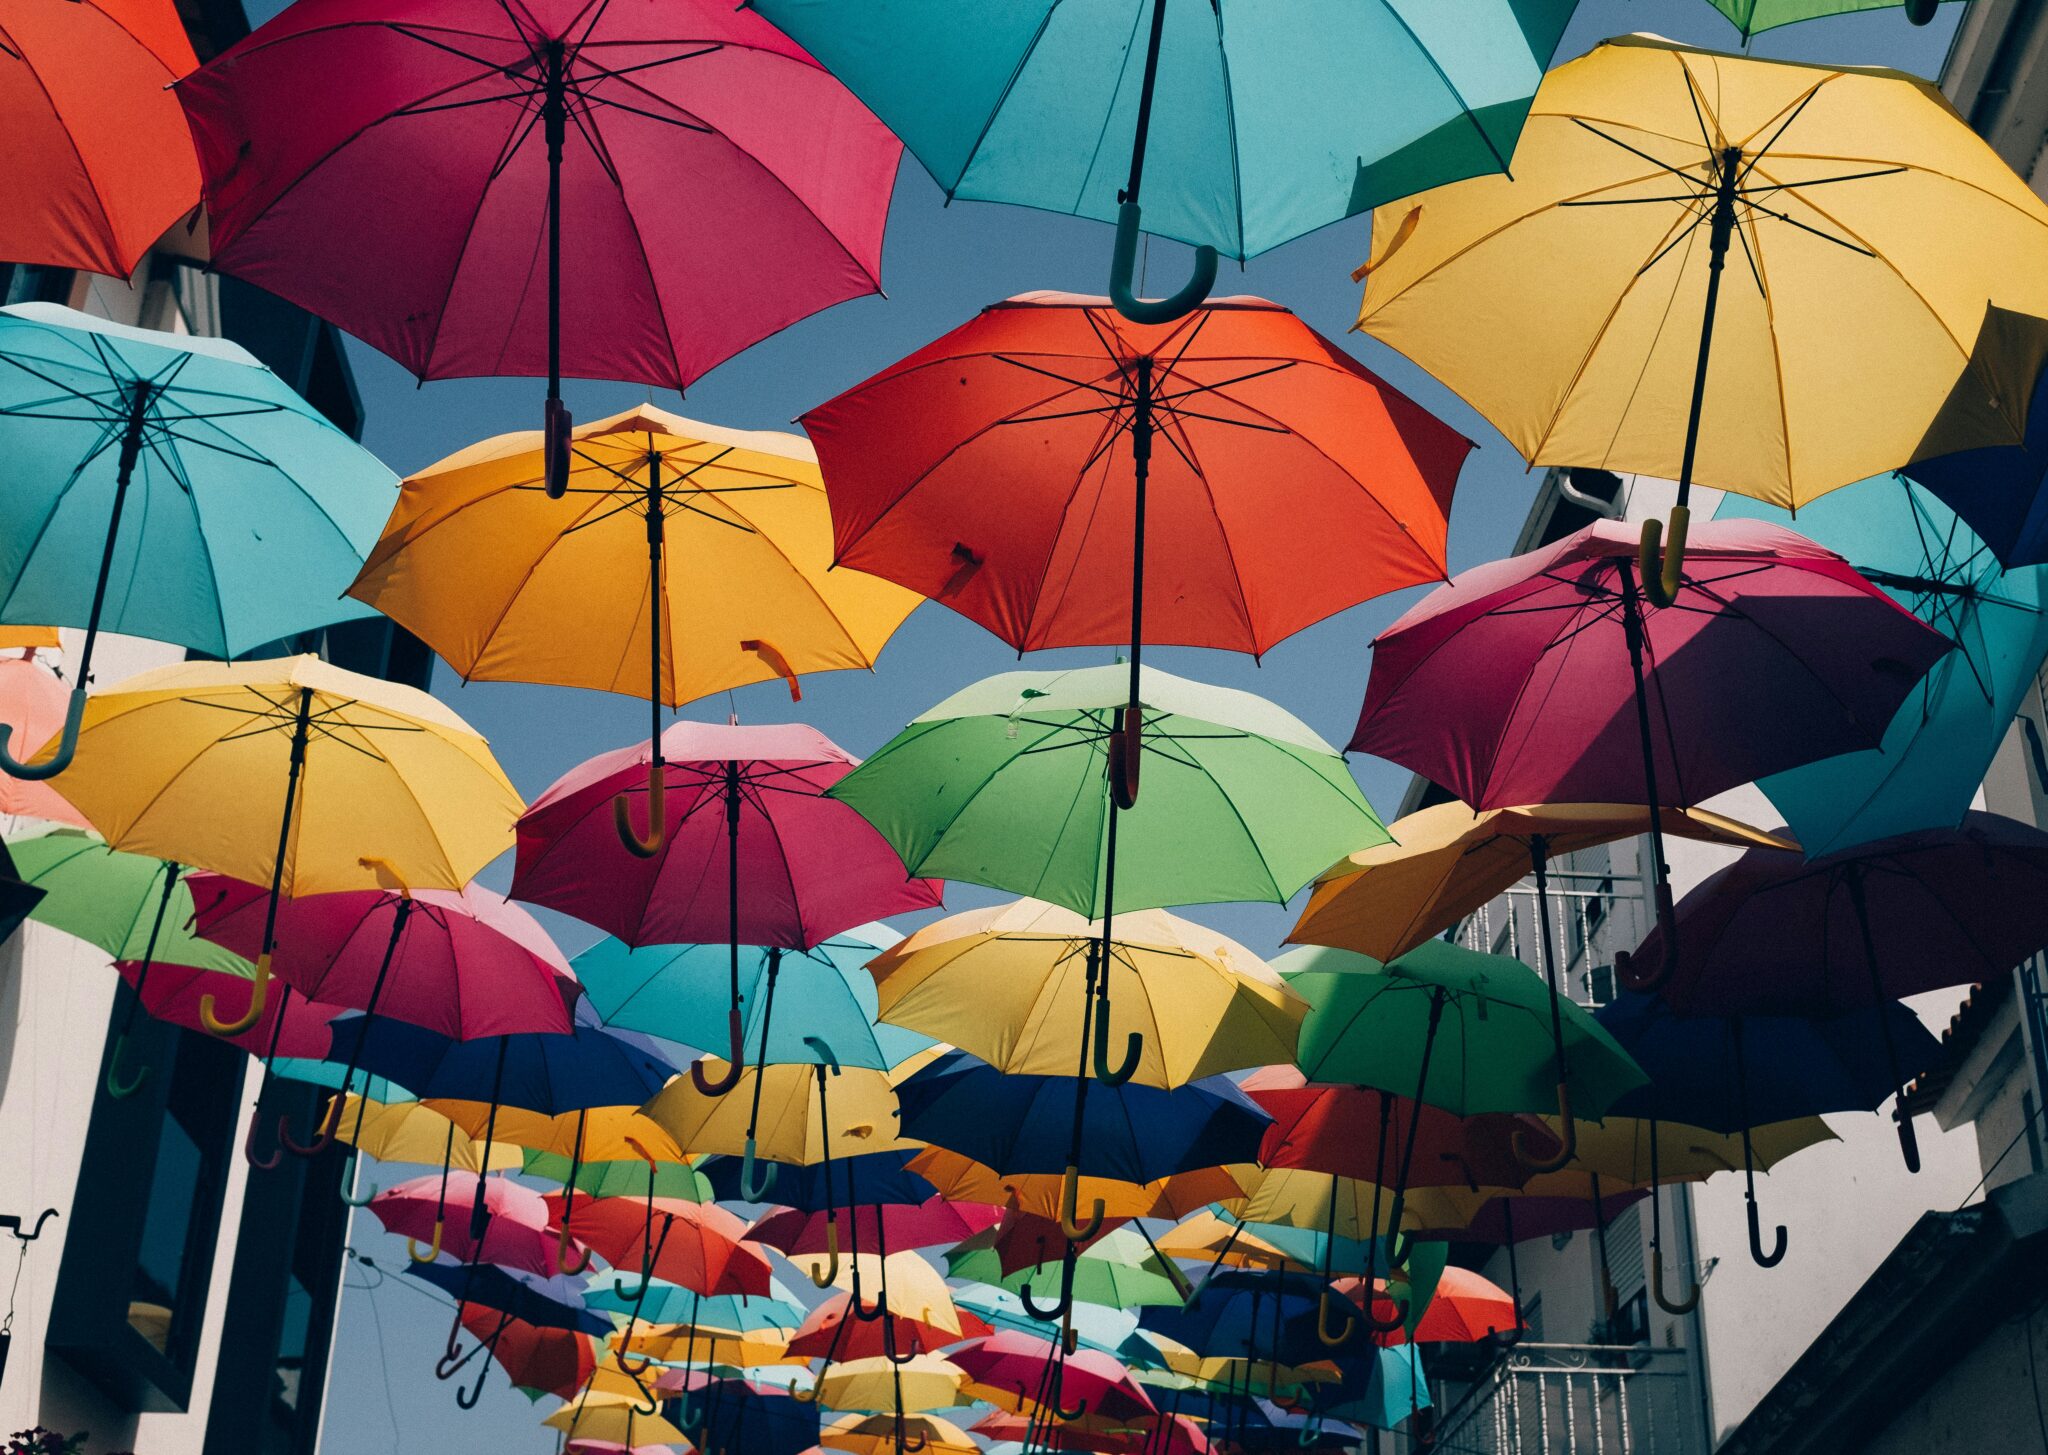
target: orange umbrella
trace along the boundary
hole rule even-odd
[[[1520,1312],[1510,1293],[1474,1271],[1453,1265],[1444,1267],[1429,1304],[1411,1333],[1402,1318],[1402,1306],[1390,1295],[1385,1280],[1373,1280],[1373,1311],[1383,1331],[1375,1334],[1381,1344],[1418,1343],[1476,1343],[1495,1334],[1510,1334],[1521,1326]],[[1347,1277],[1333,1285],[1338,1293],[1363,1306],[1366,1279]]]
[[[7,5],[0,24],[0,116],[4,116],[4,151],[0,151],[0,256],[12,261],[127,277],[147,249],[200,201],[200,178],[194,147],[179,103],[166,87],[198,66],[172,0],[85,0],[81,3]]]

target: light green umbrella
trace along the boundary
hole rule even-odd
[[[1934,18],[1939,0],[1707,0],[1748,38],[1763,31],[1794,22],[1872,10],[1903,7],[1912,23],[1925,26]]]
[[[45,891],[29,917],[94,945],[119,962],[138,962],[140,968],[105,1077],[108,1095],[121,1099],[138,1089],[149,1072],[145,1066],[131,1082],[121,1080],[120,1063],[136,1009],[140,1006],[151,965],[158,963],[186,965],[254,979],[254,968],[246,959],[193,933],[194,906],[179,866],[145,855],[111,850],[98,835],[71,828],[56,828],[7,843],[20,879]]]
[[[1107,1234],[1076,1257],[1072,1295],[1076,1302],[1126,1309],[1154,1305],[1180,1305],[1185,1299],[1143,1236],[1131,1228],[1121,1228]],[[949,1277],[991,1285],[1018,1294],[1031,1287],[1042,1289],[1058,1283],[1062,1277],[1061,1260],[1057,1258],[1004,1275],[1000,1250],[991,1245],[973,1246],[964,1243],[946,1256]]]
[[[593,1198],[622,1196],[640,1198],[648,1194],[648,1162],[638,1159],[587,1161],[574,1169],[576,1191]],[[656,1162],[654,1196],[698,1203],[716,1200],[709,1181],[692,1166],[670,1161]],[[565,1185],[573,1172],[570,1158],[549,1152],[528,1150],[524,1158],[524,1172]]]

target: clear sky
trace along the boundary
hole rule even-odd
[[[647,400],[694,418],[731,426],[775,429],[1006,296],[1039,289],[1104,292],[1112,230],[1103,224],[980,203],[945,205],[941,191],[906,157],[891,213],[882,273],[887,296],[854,301],[791,328],[714,371],[683,398],[630,386],[569,382],[563,391],[579,420],[595,419]],[[392,1274],[377,1292],[347,1294],[326,1413],[326,1455],[419,1455],[432,1450],[551,1451],[555,1434],[537,1426],[538,1412],[494,1371],[479,1407],[465,1415],[430,1373],[450,1314],[402,1270],[405,1245],[359,1215],[354,1243]],[[1350,329],[1360,297],[1348,274],[1369,252],[1369,227],[1362,217],[1299,240],[1218,279],[1218,293],[1255,293],[1281,302],[1478,443],[1461,476],[1450,528],[1452,571],[1506,554],[1526,514],[1537,479],[1492,427],[1396,354]],[[746,723],[802,717],[857,754],[869,754],[911,718],[968,683],[1017,666],[1016,654],[989,633],[936,605],[922,606],[893,638],[874,672],[807,676],[800,708],[778,682],[738,691],[730,705]],[[1201,650],[1148,649],[1146,661],[1171,672],[1253,691],[1283,704],[1336,744],[1348,739],[1363,695],[1370,639],[1418,597],[1411,590],[1366,604],[1287,640],[1256,665],[1248,658]],[[434,689],[489,738],[513,781],[529,799],[585,757],[645,737],[645,701],[587,692],[506,684],[464,684],[442,667]],[[487,436],[537,427],[544,384],[535,380],[445,381],[418,388],[401,368],[364,346],[350,348],[368,414],[366,444],[403,475]],[[1787,27],[1758,39],[1755,54],[1822,62],[1887,65],[1937,75],[1958,7],[1946,6],[1934,26],[1915,30],[1896,9]],[[1703,0],[1584,0],[1558,54],[1564,60],[1609,35],[1640,30],[1732,50],[1738,36]],[[1273,950],[1290,914],[1270,906],[1216,906],[1187,912],[1262,951]],[[1392,818],[1409,775],[1385,762],[1354,756],[1358,780],[1383,816]],[[598,936],[576,922],[552,915],[546,920],[572,955]],[[1098,650],[1033,654],[1026,666],[1101,663],[1113,654]],[[1154,245],[1159,277],[1183,276],[1182,249]],[[686,706],[682,715],[723,720],[729,705],[723,697]],[[509,882],[509,859],[483,877],[500,890]],[[986,900],[979,890],[949,893],[953,908]],[[280,7],[251,0],[257,18]]]

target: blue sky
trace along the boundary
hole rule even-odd
[[[630,386],[569,382],[564,391],[578,419],[594,419],[650,399],[687,416],[735,427],[777,428],[1003,297],[1036,289],[1104,291],[1112,230],[1097,223],[984,204],[943,205],[943,194],[908,158],[894,200],[884,257],[885,296],[855,301],[799,324],[714,371],[683,398]],[[346,1296],[326,1416],[326,1455],[390,1455],[444,1447],[543,1452],[555,1444],[533,1407],[494,1371],[479,1407],[465,1415],[430,1374],[449,1316],[409,1279],[392,1277],[375,1293]],[[1349,331],[1359,300],[1349,271],[1368,254],[1369,229],[1361,217],[1295,242],[1219,279],[1217,292],[1260,294],[1283,303],[1479,444],[1462,474],[1451,522],[1450,563],[1454,571],[1507,553],[1537,483],[1505,441],[1462,403],[1387,348]],[[968,683],[1017,665],[1016,655],[996,638],[940,607],[923,606],[891,641],[874,672],[809,676],[798,709],[778,683],[738,691],[730,704],[744,722],[803,718],[856,754],[869,754],[916,714]],[[1147,661],[1166,670],[1259,693],[1284,705],[1333,742],[1347,740],[1363,695],[1370,639],[1418,597],[1411,590],[1364,605],[1289,639],[1256,665],[1248,658],[1203,650],[1148,650]],[[434,689],[489,738],[512,779],[529,799],[583,758],[645,736],[645,702],[595,693],[509,684],[464,684],[441,668]],[[401,368],[364,346],[350,347],[368,415],[367,445],[403,475],[489,435],[537,427],[543,384],[533,380],[446,381],[418,388]],[[1958,7],[1946,6],[1936,25],[1918,31],[1896,9],[1784,28],[1759,39],[1755,54],[1835,63],[1880,64],[1936,75]],[[1645,29],[1688,42],[1733,49],[1737,35],[1703,0],[1584,0],[1558,55],[1566,59],[1611,34]],[[1273,906],[1213,906],[1189,912],[1263,951],[1273,948],[1291,915]],[[1358,781],[1384,816],[1392,817],[1409,775],[1385,762],[1354,756]],[[395,1275],[405,1264],[404,1244],[359,1217],[355,1244]],[[1112,655],[1098,650],[1033,654],[1026,666],[1100,663]],[[547,922],[572,954],[597,935],[554,915]],[[722,720],[729,706],[723,697],[686,706],[682,715]],[[1160,277],[1181,277],[1179,250],[1157,247]],[[483,876],[501,890],[509,880],[509,861]],[[949,895],[955,907],[983,899],[975,890]]]

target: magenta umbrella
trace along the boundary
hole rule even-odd
[[[571,418],[559,399],[561,375],[619,378],[678,390],[749,345],[830,304],[878,291],[881,241],[901,146],[870,112],[791,40],[731,0],[300,0],[177,86],[199,150],[214,264],[355,333],[424,379],[498,374],[547,375],[547,488],[557,496],[565,486]]]
[[[951,1202],[941,1195],[916,1204],[892,1203],[873,1205],[864,1232],[856,1221],[851,1243],[842,1251],[885,1256],[891,1250],[913,1250],[953,1244],[977,1234],[1001,1220],[1001,1208],[980,1204]],[[840,1246],[833,1224],[835,1209],[808,1211],[784,1207],[761,1218],[747,1231],[748,1238],[789,1255],[825,1253]]]
[[[540,1193],[501,1176],[483,1177],[468,1171],[450,1171],[444,1166],[443,1172],[412,1179],[377,1194],[368,1205],[389,1232],[406,1236],[412,1245],[424,1241],[436,1252],[472,1263],[489,1263],[550,1277],[556,1276],[557,1234],[548,1230],[548,1206]],[[481,1238],[473,1237],[471,1213],[481,1185],[485,1216]],[[423,1255],[416,1246],[411,1250],[417,1261],[430,1261],[434,1253]],[[466,1215],[449,1218],[450,1208]],[[581,1245],[571,1239],[568,1247],[580,1249]]]
[[[938,882],[912,878],[881,834],[853,808],[823,795],[859,762],[813,728],[799,724],[740,726],[683,721],[671,726],[660,738],[663,791],[672,827],[659,851],[644,859],[621,844],[614,822],[613,798],[647,793],[652,745],[641,743],[592,758],[550,786],[519,821],[513,895],[576,916],[632,945],[727,943],[731,952],[730,1056],[724,1080],[708,1082],[699,1061],[690,1070],[700,1090],[714,1096],[735,1085],[745,1061],[738,947],[748,945],[804,950],[858,924],[941,904]]]
[[[946,1356],[967,1374],[969,1385],[1015,1397],[1020,1414],[1041,1405],[1060,1412],[1062,1420],[1077,1420],[1086,1412],[1105,1419],[1127,1420],[1157,1416],[1158,1409],[1122,1363],[1105,1353],[1084,1349],[1068,1355],[1057,1344],[1020,1332],[1006,1331],[969,1343]]]

